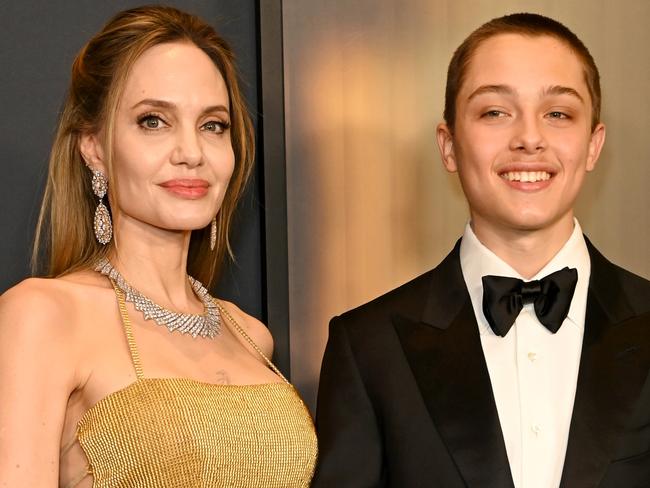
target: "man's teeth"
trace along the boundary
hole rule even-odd
[[[500,176],[509,181],[532,182],[543,181],[548,180],[552,177],[548,172],[542,171],[532,171],[527,172],[510,172],[504,173]]]

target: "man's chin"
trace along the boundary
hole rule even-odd
[[[529,211],[523,212],[519,211],[500,215],[484,216],[473,214],[471,219],[473,228],[477,226],[490,233],[527,234],[549,231],[553,231],[566,225],[568,227],[573,225],[573,216],[572,212],[567,212],[559,215],[541,211]]]
[[[571,228],[573,225],[573,218],[572,214],[566,214],[559,216],[541,212],[537,213],[529,213],[531,212],[504,219],[502,224],[504,228],[508,228],[514,233],[527,234],[554,231],[564,226],[568,226],[570,221]]]

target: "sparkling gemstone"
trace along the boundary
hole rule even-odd
[[[94,219],[94,229],[97,240],[104,245],[111,241],[112,235],[112,225],[110,219],[110,215],[106,206],[100,202],[96,209]]]

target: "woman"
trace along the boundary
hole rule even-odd
[[[136,8],[116,15],[82,50],[73,64],[71,84],[51,155],[50,170],[36,241],[35,256],[43,247],[49,256],[48,279],[29,278],[0,297],[0,482],[2,487],[223,486],[308,487],[316,458],[316,443],[311,419],[301,399],[270,361],[273,343],[266,327],[231,304],[211,297],[201,283],[210,286],[228,249],[228,232],[232,214],[250,172],[253,159],[253,133],[236,81],[231,51],[205,22],[178,10],[161,6]]]

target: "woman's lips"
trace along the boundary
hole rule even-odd
[[[207,194],[209,185],[207,181],[200,179],[173,179],[160,184],[161,187],[173,194],[180,197],[190,199],[197,199],[202,197]]]

